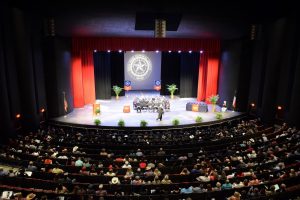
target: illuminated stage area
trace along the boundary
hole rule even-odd
[[[93,105],[86,105],[85,107],[76,109],[72,112],[64,116],[53,119],[55,121],[74,124],[90,125],[94,125],[95,118],[99,118],[101,121],[101,126],[116,127],[118,126],[118,121],[122,118],[125,122],[125,127],[140,127],[140,120],[146,120],[149,127],[155,127],[172,126],[172,120],[176,118],[180,120],[180,125],[190,125],[195,124],[195,119],[197,116],[201,116],[204,123],[217,121],[216,117],[216,113],[211,112],[212,106],[208,104],[208,112],[200,112],[186,111],[186,104],[189,102],[196,102],[196,98],[182,98],[176,97],[173,99],[169,99],[169,95],[164,98],[168,98],[170,102],[170,111],[165,111],[161,122],[156,120],[158,113],[144,110],[140,113],[133,109],[133,99],[138,96],[139,97],[154,97],[160,94],[156,93],[138,92],[131,91],[130,93],[126,93],[126,96],[120,97],[117,101],[114,97],[110,100],[99,100],[101,109],[101,114],[98,116],[93,115]],[[223,119],[227,119],[239,116],[244,113],[227,111],[223,113]],[[123,109],[125,105],[130,105],[130,113],[124,113]]]

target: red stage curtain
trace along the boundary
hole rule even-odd
[[[83,105],[94,103],[95,99],[95,89],[94,72],[93,55],[93,51],[87,50],[88,49],[83,49],[75,43],[73,41],[72,48],[72,85],[74,101],[74,107],[77,108],[85,106]]]
[[[205,53],[201,53],[203,54],[200,54],[199,68],[198,83],[198,87],[197,100],[200,101],[205,101],[206,97],[206,85],[207,71],[207,67],[208,55]]]
[[[207,103],[207,99],[212,95],[216,95],[217,93],[218,88],[217,87],[218,83],[219,67],[219,55],[218,51],[217,53],[204,52],[200,57],[199,68],[198,85],[198,89],[197,100],[200,101],[206,101]]]
[[[74,106],[75,108],[82,107],[85,105],[84,101],[82,79],[82,69],[81,60],[80,56],[77,55],[76,57],[73,52],[72,59],[72,86]]]
[[[72,82],[74,101],[74,108],[82,107],[86,104],[94,103],[95,99],[95,84],[94,75],[93,52],[94,50],[103,51],[109,50],[114,51],[121,50],[125,51],[132,50],[140,51],[138,50],[153,51],[157,50],[164,51],[169,51],[167,50],[176,51],[180,50],[183,51],[198,51],[202,50],[206,52],[219,54],[220,50],[220,40],[214,39],[193,39],[171,38],[93,38],[72,38]],[[210,94],[217,91],[218,68],[217,66],[218,60],[207,58],[202,60],[199,66],[198,100],[204,100]],[[213,69],[209,69],[211,65]],[[201,58],[206,56],[204,54]]]
[[[84,100],[85,104],[91,104],[95,102],[95,87],[94,72],[93,53],[94,52],[88,51],[82,51],[81,55],[82,59],[82,74],[83,92]]]
[[[218,80],[219,64],[219,58],[218,54],[213,54],[209,56],[207,64],[207,71],[206,88],[206,99],[212,95],[216,95],[217,93]]]
[[[134,50],[139,51],[143,50],[148,51],[153,51],[157,50],[164,51],[169,51],[167,50],[176,51],[180,50],[183,51],[187,51],[191,50],[194,51],[198,51],[202,50],[212,52],[218,52],[220,49],[220,41],[217,39],[196,39],[174,38],[115,38],[105,37],[101,38],[95,37],[85,37],[83,38],[79,37],[77,38],[73,38],[73,47],[79,50],[87,50],[91,51],[95,50],[102,51],[108,51],[106,50],[116,51],[120,50],[127,51]]]

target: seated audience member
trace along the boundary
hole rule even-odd
[[[140,157],[144,155],[142,151],[140,150],[142,149],[138,149],[136,153],[136,156]]]
[[[158,152],[157,153],[158,156],[164,156],[165,154],[165,150],[164,152],[163,148],[160,148]]]
[[[157,168],[155,168],[153,172],[153,175],[156,176],[160,176],[161,175],[161,171]]]
[[[84,163],[80,157],[79,156],[75,163],[75,166],[78,167],[82,167]]]
[[[200,193],[208,191],[203,187],[203,184],[199,184],[201,185],[192,188],[193,193]]]
[[[132,180],[131,184],[134,185],[139,185],[144,184],[144,181],[139,177],[141,176],[135,176],[134,180]]]
[[[57,167],[54,167],[51,172],[55,174],[62,174],[65,172],[63,170]]]
[[[8,172],[6,171],[2,168],[0,168],[0,176],[4,176],[8,175]]]
[[[121,167],[127,169],[128,168],[132,168],[131,163],[130,165],[129,161],[125,161],[124,165]]]
[[[105,174],[105,176],[111,176],[112,177],[117,175],[114,173],[112,166],[111,168],[110,166],[109,171],[108,170]]]
[[[37,168],[34,164],[33,161],[30,161],[28,167],[27,168],[28,170],[33,172],[37,170]]]
[[[69,192],[67,188],[61,184],[59,184],[57,188],[55,190],[56,193],[61,194],[65,194]]]
[[[102,148],[100,152],[100,156],[107,156],[109,154],[107,153],[105,148]]]
[[[235,193],[227,199],[231,200],[241,200],[241,194],[240,193],[236,191],[237,192],[233,192]]]
[[[165,175],[161,182],[161,184],[171,184],[172,182],[169,178],[169,176],[167,175]]]
[[[161,182],[159,178],[159,176],[155,176],[153,182],[152,180],[152,184],[160,184]]]
[[[52,164],[52,160],[50,158],[46,158],[44,161],[44,164],[49,165],[47,164]]]
[[[225,183],[222,185],[222,189],[224,190],[228,189],[232,189],[232,185],[228,179],[227,179]]]
[[[103,189],[103,184],[100,184],[98,188],[98,190],[96,190],[95,194],[98,196],[106,196],[107,194],[107,190]]]
[[[187,185],[185,187],[181,188],[180,193],[183,194],[189,194],[193,192],[192,188],[194,187]]]
[[[180,175],[189,175],[190,173],[190,172],[187,168],[183,168],[181,172],[180,171]]]

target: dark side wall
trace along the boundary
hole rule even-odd
[[[240,40],[230,40],[228,41],[223,41],[222,44],[220,63],[219,77],[218,88],[218,93],[220,97],[219,102],[219,104],[222,104],[224,100],[225,101],[227,102],[227,105],[230,110],[232,108],[231,107],[234,95],[235,95],[238,88],[238,80],[240,71],[239,70],[241,63],[242,41]]]
[[[249,95],[249,102],[253,102],[257,105],[255,109],[258,115],[266,122],[272,122],[275,120],[284,120],[293,125],[300,124],[300,119],[296,114],[299,110],[299,101],[295,100],[299,97],[300,90],[298,81],[300,77],[299,70],[299,61],[300,57],[299,52],[299,21],[294,15],[289,17],[280,19],[263,26],[262,37],[254,42],[254,48],[251,83],[251,87]],[[282,107],[282,110],[277,110],[278,105]]]
[[[71,40],[68,38],[48,36],[44,38],[44,55],[45,77],[46,91],[48,111],[47,113],[49,118],[57,117],[68,113],[73,110],[73,98],[71,88]],[[64,92],[68,106],[67,111],[65,111],[64,106]]]
[[[35,20],[34,16],[28,15],[17,8],[13,8],[3,4],[1,7],[0,30],[1,34],[0,43],[1,60],[0,64],[1,72],[1,96],[0,101],[1,107],[1,118],[4,122],[1,126],[1,133],[4,139],[15,134],[16,130],[21,127],[26,130],[36,129],[38,127],[41,116],[40,109],[46,108],[46,104],[43,74],[43,66],[41,50],[41,36],[40,31],[42,28],[42,24]],[[20,119],[16,119],[17,114],[21,115]]]
[[[37,129],[41,121],[48,117],[54,117],[64,114],[64,101],[62,92],[66,92],[66,98],[68,102],[68,112],[72,111],[73,107],[73,100],[71,94],[71,52],[70,54],[71,44],[69,38],[50,37],[44,31],[44,21],[42,17],[36,13],[30,13],[21,9],[12,7],[1,2],[0,9],[0,73],[0,135],[1,139],[0,143],[4,142],[9,138],[14,136],[22,130],[29,131]],[[19,119],[15,118],[18,113],[21,117]],[[40,112],[43,108],[46,112],[44,113]]]
[[[293,125],[300,125],[300,118],[296,115],[300,110],[300,105],[299,101],[300,93],[299,83],[300,75],[300,58],[299,21],[296,16],[291,16],[263,24],[259,25],[259,29],[260,34],[255,36],[254,40],[247,38],[231,41],[222,41],[222,47],[219,86],[220,101],[229,100],[229,108],[235,91],[237,92],[237,111],[250,111],[260,117],[265,123],[273,123],[278,121],[285,121]],[[251,103],[255,104],[254,108],[249,107]],[[282,110],[277,109],[278,106],[282,106]]]

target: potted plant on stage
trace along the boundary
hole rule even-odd
[[[98,107],[95,111],[95,113],[96,115],[100,115],[101,112],[99,108]]]
[[[99,126],[101,124],[101,120],[99,119],[95,119],[94,121],[95,125]]]
[[[120,87],[116,85],[114,85],[113,88],[112,88],[116,95],[116,99],[119,99],[119,95],[123,89],[123,88]]]
[[[209,101],[212,105],[212,112],[215,112],[216,106],[216,104],[219,99],[219,95],[214,95],[210,96],[208,100],[209,100]]]
[[[175,98],[174,97],[174,94],[176,90],[178,90],[177,86],[175,85],[177,84],[170,84],[172,85],[167,85],[167,88],[171,95],[171,99]]]
[[[176,118],[172,120],[173,127],[174,126],[176,126],[180,124],[180,123],[179,119]]]
[[[125,121],[122,119],[121,118],[118,122],[118,126],[120,127],[124,127],[125,125]]]
[[[142,127],[146,127],[148,124],[149,123],[145,120],[141,120],[140,123],[141,128]]]
[[[221,113],[217,113],[216,115],[216,119],[221,120],[223,118],[223,114]]]
[[[200,116],[197,116],[195,120],[196,123],[201,123],[203,120],[204,119]]]

